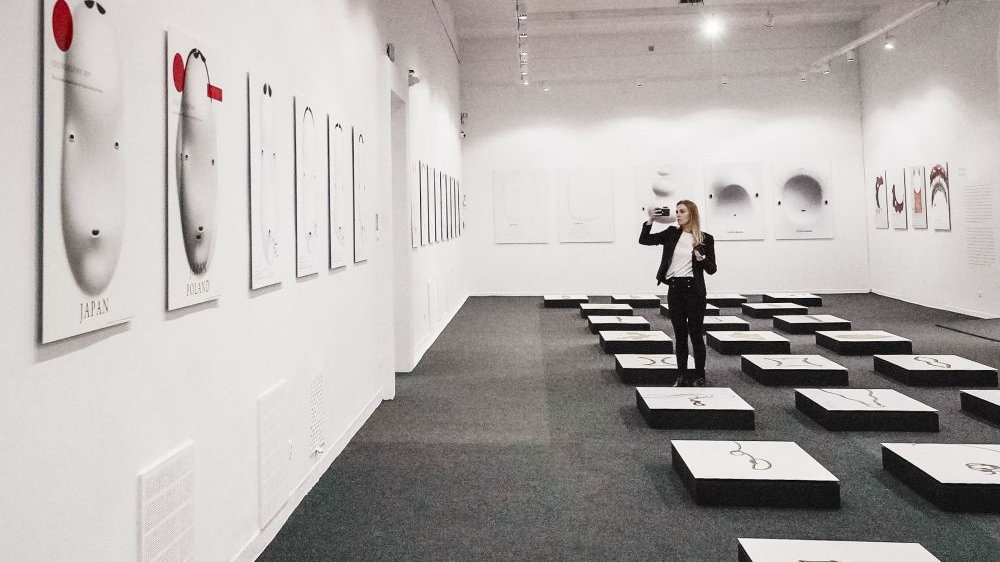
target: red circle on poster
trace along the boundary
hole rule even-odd
[[[52,14],[52,27],[55,41],[59,49],[64,52],[68,51],[72,42],[73,36],[73,22],[72,13],[66,1],[64,0],[58,0],[54,6]]]
[[[182,92],[184,88],[185,78],[184,60],[179,53],[175,53],[173,60],[172,70],[174,86],[178,92]]]

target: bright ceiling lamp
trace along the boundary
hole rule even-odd
[[[714,16],[708,16],[703,23],[703,31],[706,36],[712,39],[720,37],[724,30],[724,26],[721,20]]]
[[[890,33],[886,33],[884,41],[884,50],[890,51],[895,49],[895,40],[894,36]]]

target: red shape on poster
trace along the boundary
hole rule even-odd
[[[217,101],[222,102],[223,93],[222,89],[218,87],[208,83],[207,89],[207,93],[208,97],[212,99]]]
[[[183,92],[185,81],[185,74],[184,61],[179,53],[175,53],[173,60],[172,69],[173,80],[175,88],[178,92]]]
[[[65,0],[58,0],[54,6],[52,14],[52,27],[56,44],[60,50],[64,52],[68,51],[71,45],[73,37],[73,19],[71,10]]]

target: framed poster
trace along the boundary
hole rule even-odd
[[[411,243],[411,248],[415,249],[420,247],[420,193],[419,162],[412,162],[408,168],[407,179],[407,192],[409,195],[410,219]]]
[[[927,187],[926,182],[926,168],[923,166],[912,166],[907,169],[905,178],[906,190],[910,199],[910,209],[912,220],[912,225],[914,229],[928,229],[928,223]]]
[[[348,265],[351,240],[347,238],[352,235],[352,219],[353,215],[350,188],[353,184],[353,174],[350,129],[344,121],[329,120],[328,142],[329,154],[327,159],[330,167],[329,174],[328,216],[330,221],[329,230],[329,269],[335,269]]]
[[[929,211],[929,221],[932,229],[940,231],[951,231],[950,190],[949,169],[947,163],[940,163],[932,166],[929,175],[930,204]]]
[[[889,215],[887,191],[886,172],[882,170],[875,173],[870,194],[869,204],[872,211],[873,219],[876,229],[889,229]]]
[[[713,234],[716,240],[764,240],[763,201],[762,191],[763,183],[763,169],[761,163],[710,163],[705,166],[705,182],[707,203],[702,228]]]
[[[323,249],[322,233],[324,225],[324,216],[328,210],[323,206],[328,189],[327,180],[328,176],[327,115],[316,107],[297,96],[294,101],[295,121],[295,164],[296,274],[299,278],[319,273],[322,261]]]
[[[773,172],[775,195],[773,207],[775,235],[775,239],[829,239],[834,237],[834,215],[832,205],[832,189],[830,183],[830,162],[823,162],[803,166],[790,163],[774,165]]]
[[[559,242],[566,243],[590,243],[613,242],[615,221],[614,172],[613,168],[579,168],[557,172],[557,223]]]
[[[369,198],[367,148],[366,140],[364,134],[355,129],[353,133],[353,167],[354,171],[353,178],[353,191],[354,211],[353,215],[354,229],[354,263],[366,262],[368,258],[371,233],[369,211]]]
[[[494,201],[494,243],[499,244],[548,243],[548,227],[551,221],[549,202],[551,178],[547,172],[535,170],[516,169],[494,171],[493,197]]]
[[[908,226],[907,221],[906,189],[904,183],[904,177],[905,171],[900,168],[892,168],[887,172],[886,181],[886,186],[887,198],[891,200],[891,205],[889,206],[890,222],[893,229],[898,230],[907,230]]]
[[[277,103],[272,82],[260,76],[247,74],[248,110],[249,201],[250,233],[250,287],[254,290],[281,283],[280,266],[283,249],[282,229],[278,217],[278,200],[284,192],[280,188],[278,171],[282,169],[277,130]]]

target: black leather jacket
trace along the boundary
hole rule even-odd
[[[639,239],[640,244],[649,246],[662,245],[663,249],[661,262],[656,275],[657,284],[666,282],[665,275],[670,266],[675,248],[682,232],[678,227],[672,225],[665,230],[655,234],[651,233],[651,224],[643,223],[642,229]],[[707,294],[704,278],[704,273],[711,275],[717,271],[716,257],[714,247],[714,238],[709,234],[703,233],[703,244],[695,247],[706,257],[703,261],[692,260],[693,275],[695,290],[702,295]]]

